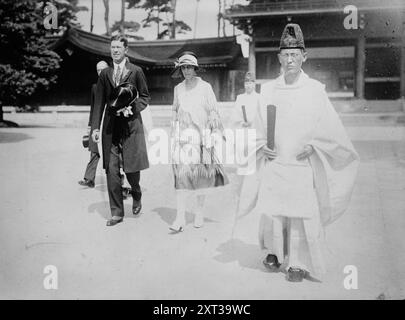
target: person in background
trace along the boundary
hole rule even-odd
[[[94,188],[95,184],[95,179],[97,167],[100,157],[100,156],[97,144],[90,138],[88,144],[88,148],[90,152],[90,160],[86,168],[83,180],[80,180],[78,183],[83,186],[89,187],[90,188]],[[94,104],[97,84],[96,83],[92,85],[91,91],[90,110],[88,125],[86,133],[88,137],[90,135],[92,118],[94,108]],[[103,61],[99,61],[96,66],[96,70],[99,77],[102,70],[109,67],[108,66],[107,62]]]
[[[253,121],[256,115],[257,108],[259,101],[259,95],[256,91],[256,82],[254,74],[251,72],[246,72],[244,80],[244,86],[245,92],[237,96],[231,118],[231,126],[235,131],[235,160],[237,167],[235,183],[233,185],[237,200],[236,201],[236,218],[241,214],[239,213],[240,207],[240,192],[246,176],[250,176],[254,174],[251,168],[245,165],[242,165],[242,160],[247,150],[247,145],[242,140],[238,139],[242,134],[243,140],[247,134],[247,129],[251,129]],[[250,186],[255,186],[256,184],[251,183]],[[243,132],[236,132],[238,131],[245,131]]]

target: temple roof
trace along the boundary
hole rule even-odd
[[[199,66],[208,67],[224,67],[235,59],[242,56],[240,45],[236,43],[236,37],[231,37],[214,38],[196,39],[183,39],[144,41],[146,40],[133,41],[128,44],[129,49],[127,55],[132,62],[153,68],[172,68],[175,60],[182,51],[193,51],[198,57]],[[67,43],[69,43],[85,51],[109,58],[110,56],[110,37],[101,35],[97,35],[71,26],[65,33],[65,34],[53,43],[52,48],[57,48]]]
[[[246,18],[276,16],[312,14],[321,13],[341,13],[345,7],[349,5],[354,6],[359,10],[370,11],[375,11],[388,9],[393,10],[403,9],[405,7],[404,0],[320,0],[251,0],[248,5],[235,5],[226,10],[225,17],[231,20]]]

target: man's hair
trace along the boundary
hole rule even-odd
[[[125,36],[118,34],[119,35],[115,35],[111,37],[111,42],[114,41],[119,41],[123,43],[125,48],[129,47],[128,46],[128,40]]]

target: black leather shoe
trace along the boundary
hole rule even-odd
[[[287,281],[294,282],[302,282],[304,278],[308,277],[309,273],[303,269],[290,267],[287,272]]]
[[[84,186],[86,186],[90,188],[94,188],[95,186],[95,185],[94,181],[89,180],[85,178],[84,179],[79,181],[79,183],[78,181],[79,185]]]
[[[267,269],[271,272],[278,272],[281,265],[278,261],[278,260],[277,256],[272,254],[268,254],[266,258],[264,259],[263,263]]]
[[[141,211],[142,207],[141,201],[135,201],[134,199],[133,204],[132,211],[134,215],[138,215]]]
[[[109,226],[113,226],[119,223],[123,222],[123,218],[119,219],[120,220],[116,219],[111,219],[107,221],[106,225]]]

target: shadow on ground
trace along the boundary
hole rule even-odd
[[[14,143],[30,139],[32,139],[34,138],[24,133],[16,132],[8,131],[10,132],[1,131],[0,134],[0,143]]]
[[[0,128],[17,127],[18,127],[20,126],[16,123],[11,121],[3,120],[1,121],[0,122]]]
[[[262,263],[263,258],[263,254],[258,245],[249,244],[242,241],[238,239],[231,239],[226,242],[221,244],[220,244],[216,250],[220,253],[214,257],[215,260],[222,263],[226,263],[237,262],[241,267],[259,270],[265,272],[266,270]]]
[[[33,125],[29,124],[31,125],[20,125],[17,127],[21,128],[25,128],[23,129],[30,128],[57,128],[56,126],[48,125],[39,125],[31,124]]]
[[[88,207],[88,212],[91,213],[96,213],[100,215],[103,219],[107,220],[111,219],[111,213],[109,205],[109,201],[107,200],[108,201],[104,201],[93,203]],[[125,214],[124,218],[127,219],[127,218],[138,219],[139,217],[143,215],[143,209],[140,214],[136,215],[136,216],[132,214],[132,199],[130,199],[129,202],[126,199],[124,202],[124,210]]]
[[[163,207],[159,207],[152,210],[152,211],[157,213],[160,217],[167,225],[171,225],[174,221],[176,217],[176,214],[177,210],[173,208]],[[189,224],[193,224],[194,220],[194,215],[192,212],[186,211],[186,225]],[[204,219],[204,223],[208,223],[217,222],[217,221],[205,217]]]

